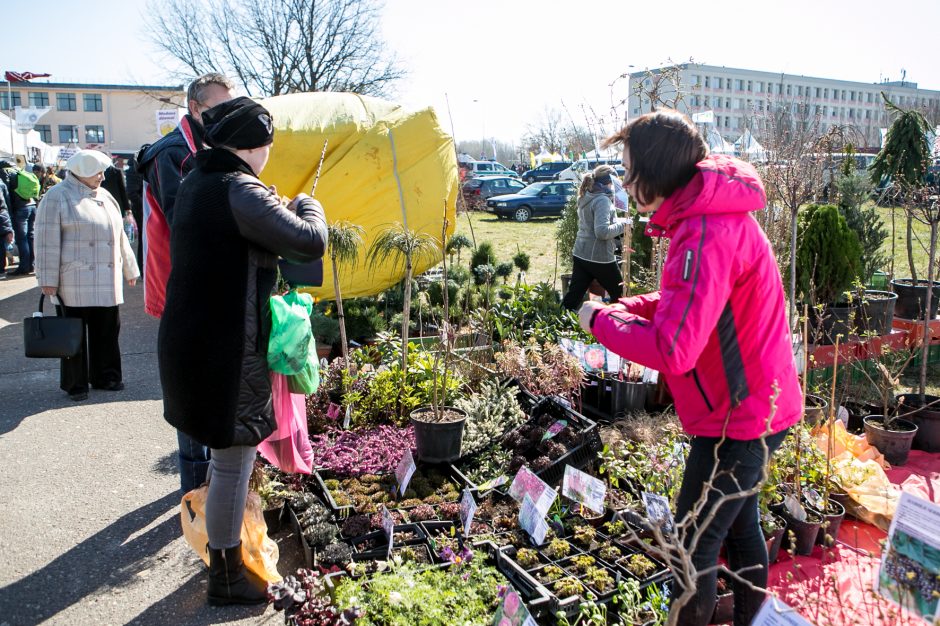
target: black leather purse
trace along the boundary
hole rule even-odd
[[[40,297],[37,313],[23,320],[25,356],[32,358],[69,358],[74,356],[80,351],[82,336],[84,331],[82,318],[63,317],[61,307],[56,307],[58,315],[46,317],[42,314],[45,294]]]

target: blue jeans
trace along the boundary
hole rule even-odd
[[[210,462],[210,449],[187,435],[181,431],[177,431],[179,449],[178,453],[181,484],[181,490],[184,494],[202,485],[206,480]]]
[[[26,273],[33,271],[34,261],[34,242],[35,204],[29,204],[12,209],[11,216],[16,244],[18,248],[19,265],[15,273]]]
[[[751,489],[758,484],[771,454],[779,447],[786,435],[786,430],[765,438],[766,451],[760,439],[742,441],[709,437],[693,437],[676,508],[676,519],[681,521],[702,497],[706,482],[712,478],[717,449],[717,470],[705,504],[698,516],[699,520],[707,518],[715,508],[716,501],[724,495]],[[691,556],[694,565],[699,571],[716,566],[722,542],[726,544],[729,569],[756,587],[763,589],[767,586],[768,557],[760,523],[757,493],[746,498],[734,499],[723,504],[702,534]],[[681,611],[678,623],[684,626],[703,626],[708,624],[715,606],[717,579],[716,571],[698,577],[696,594]],[[745,626],[751,623],[766,595],[734,581],[734,626]],[[673,596],[678,596],[681,590],[677,589]]]
[[[208,541],[210,548],[222,550],[239,545],[241,531],[249,487],[249,481],[256,456],[256,446],[235,446],[222,449],[212,449],[210,478],[205,510]]]

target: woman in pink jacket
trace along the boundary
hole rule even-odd
[[[688,118],[674,111],[659,111],[640,116],[607,140],[607,144],[623,144],[624,184],[641,212],[652,213],[647,234],[671,238],[659,292],[621,299],[614,305],[586,302],[580,312],[581,324],[602,343],[620,356],[660,371],[674,396],[676,410],[685,430],[693,437],[676,509],[679,523],[690,513],[693,524],[715,515],[693,547],[691,531],[687,539],[697,571],[712,570],[698,578],[695,598],[684,607],[678,623],[688,626],[708,624],[715,602],[717,558],[722,542],[726,542],[729,567],[750,584],[734,583],[734,625],[750,624],[765,595],[753,589],[767,587],[767,553],[760,526],[757,494],[728,499],[713,512],[721,496],[753,489],[761,481],[769,456],[782,443],[788,428],[799,420],[802,408],[801,393],[791,347],[782,282],[770,243],[750,212],[765,208],[766,198],[761,181],[752,165],[726,156],[709,155],[706,143]]]

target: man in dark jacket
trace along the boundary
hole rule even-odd
[[[18,184],[19,169],[8,162],[0,163],[9,193],[9,213],[14,231],[16,243],[18,248],[18,268],[7,273],[16,276],[25,276],[33,272],[34,254],[34,229],[36,205],[36,197],[25,198],[16,192]]]
[[[109,192],[115,199],[119,208],[122,219],[126,211],[130,209],[124,174],[124,159],[118,156],[114,161],[115,164],[105,170],[101,187]]]
[[[142,205],[143,197],[143,180],[140,174],[137,170],[137,162],[135,157],[131,157],[128,161],[125,176],[126,190],[131,212],[138,226],[142,231],[143,225],[143,209]],[[138,236],[136,250],[139,266],[143,273],[143,236]]]
[[[137,156],[137,169],[143,180],[143,221],[140,226],[144,244],[143,253],[145,311],[155,317],[161,318],[165,304],[167,281],[171,270],[170,247],[170,231],[173,225],[174,207],[181,181],[195,165],[194,154],[204,146],[201,115],[204,111],[233,98],[234,84],[221,74],[211,73],[198,78],[187,88],[188,112],[176,129],[153,144],[142,147]],[[186,493],[205,482],[210,456],[209,448],[203,445],[182,432],[178,431],[179,457],[182,493]]]
[[[8,209],[9,205],[9,193],[5,183],[0,176],[0,280],[6,279],[5,271],[7,258],[7,245],[14,241],[14,233],[11,220]]]

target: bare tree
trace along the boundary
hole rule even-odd
[[[568,131],[562,120],[562,113],[554,108],[545,107],[536,122],[528,126],[523,142],[525,147],[531,151],[538,152],[543,149],[553,153],[562,151],[565,147]]]
[[[346,91],[369,95],[383,95],[404,73],[394,55],[389,54],[378,32],[382,5],[373,0],[214,0],[199,4],[182,0],[151,0],[148,10],[153,19],[148,34],[155,46],[177,62],[179,78],[185,78],[213,71],[223,72],[241,83],[249,95],[269,96],[295,92],[326,91]]]

